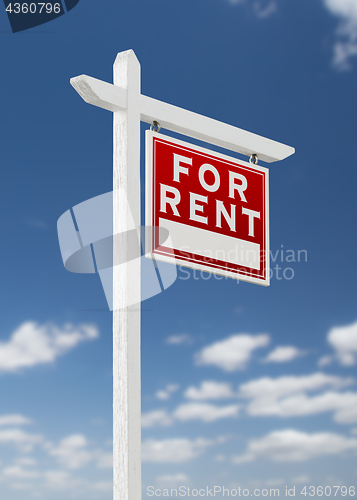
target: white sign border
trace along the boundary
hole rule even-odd
[[[145,216],[146,226],[154,226],[152,209],[153,193],[153,141],[154,137],[161,138],[165,138],[169,141],[180,146],[190,148],[201,153],[210,155],[234,163],[238,166],[242,165],[252,169],[264,172],[265,176],[265,245],[266,273],[266,278],[263,279],[235,272],[216,270],[209,266],[202,264],[188,262],[177,257],[166,256],[152,253],[152,242],[151,238],[146,238],[145,245],[145,254],[147,258],[181,266],[192,269],[238,280],[261,285],[262,286],[270,286],[270,260],[269,217],[269,169],[261,166],[252,164],[236,158],[232,157],[177,139],[165,134],[155,132],[151,130],[146,130],[145,137],[145,147],[146,151],[145,160]]]

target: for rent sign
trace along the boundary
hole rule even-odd
[[[269,229],[268,206],[268,169],[189,144],[148,130],[146,136],[146,225],[153,226],[152,237],[146,250],[159,260],[264,285],[269,285]],[[154,227],[164,227],[170,232],[171,244],[160,242],[159,234]]]

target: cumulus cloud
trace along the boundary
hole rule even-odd
[[[300,462],[321,456],[332,455],[337,455],[349,451],[357,451],[357,439],[353,438],[347,438],[342,435],[327,432],[310,434],[292,429],[285,429],[287,430],[274,431],[263,437],[249,441],[246,453],[243,455],[233,457],[233,462],[237,464],[252,461],[260,457],[277,462]]]
[[[113,482],[111,481],[99,481],[94,483],[93,482],[92,488],[98,491],[103,491],[112,492],[113,490]]]
[[[9,414],[5,415],[1,415],[0,418],[0,426],[6,426],[8,425],[13,426],[17,426],[31,424],[32,420],[22,415],[18,414]]]
[[[305,352],[293,346],[279,346],[272,351],[271,351],[263,361],[267,363],[272,363],[270,362],[279,363],[291,361],[305,354]]]
[[[187,333],[184,333],[180,334],[172,335],[166,338],[165,343],[171,345],[187,345],[192,344],[193,340],[191,336]]]
[[[155,395],[157,399],[163,400],[167,400],[170,399],[171,395],[179,389],[179,385],[177,384],[169,384],[162,390],[158,390]]]
[[[340,363],[345,366],[353,366],[356,364],[357,356],[357,322],[350,325],[332,328],[327,335],[327,341],[335,351],[335,356]],[[326,356],[320,360],[320,363],[327,357]]]
[[[310,477],[306,475],[299,475],[301,476],[293,477],[291,481],[292,483],[293,484],[309,484],[311,481]]]
[[[62,329],[51,324],[41,325],[35,322],[25,322],[15,330],[8,341],[0,342],[0,371],[7,372],[14,372],[23,368],[27,368],[42,364],[53,363],[57,357],[64,354],[75,347],[81,342],[96,339],[99,335],[97,328],[93,325],[83,324],[76,327],[70,324],[65,325]]]
[[[263,2],[258,0],[253,3],[253,5],[254,11],[257,17],[261,19],[265,19],[273,14],[277,11],[277,2],[274,0],[268,1],[270,2]]]
[[[113,456],[112,452],[104,452],[100,451],[99,453],[96,453],[96,459],[97,467],[100,469],[112,469],[113,465]]]
[[[330,390],[321,394],[309,396],[305,393],[328,388],[339,389],[353,383],[353,379],[326,375],[322,373],[316,373],[306,376],[286,376],[274,379],[267,377],[245,383],[240,386],[239,395],[250,400],[246,408],[247,413],[254,416],[277,416],[281,417],[304,416],[330,411],[334,412],[334,421],[341,423],[351,423],[357,421],[357,393],[349,392],[341,393]]]
[[[63,439],[56,445],[50,443],[46,443],[45,448],[50,455],[56,458],[61,466],[67,469],[78,469],[84,467],[93,461],[99,469],[110,468],[112,467],[112,454],[99,449],[90,449],[88,439],[83,434],[73,434]]]
[[[276,0],[256,0],[253,2],[245,0],[227,0],[232,6],[239,5],[252,6],[254,15],[260,19],[264,19],[274,14],[277,10],[277,4]]]
[[[203,422],[212,422],[224,418],[237,417],[239,409],[239,405],[232,405],[220,407],[215,405],[204,403],[187,403],[179,406],[173,413],[173,417],[178,420],[183,421],[195,420],[199,420]]]
[[[322,357],[318,360],[318,366],[322,368],[322,367],[330,365],[333,362],[334,358],[333,356],[327,355]]]
[[[13,445],[23,452],[30,452],[36,444],[41,444],[44,440],[43,436],[39,434],[33,434],[25,432],[21,429],[15,428],[8,429],[0,430],[0,443]]]
[[[33,459],[35,458],[27,457],[20,457],[16,460],[16,464],[22,466],[33,466],[37,465],[37,460]]]
[[[184,438],[179,438],[175,439],[157,440],[151,439],[145,440],[142,444],[142,462],[171,463],[181,463],[190,461],[196,458],[205,452],[208,447],[213,445],[214,441],[201,438],[191,440]]]
[[[222,383],[214,381],[202,381],[200,387],[189,386],[184,393],[184,397],[188,399],[195,400],[225,399],[234,397],[230,384],[226,383]]]
[[[350,59],[355,56],[357,56],[357,4],[356,0],[323,0],[325,6],[331,14],[338,17],[340,21],[336,33],[337,38],[334,45],[333,66],[339,70],[347,70],[351,68]]]
[[[187,484],[189,480],[189,479],[186,474],[180,473],[176,473],[178,474],[172,474],[164,475],[157,477],[157,482],[161,485],[165,487],[174,487],[178,485]]]
[[[231,372],[244,369],[250,360],[255,350],[262,347],[266,347],[270,341],[270,337],[266,334],[255,335],[245,334],[235,334],[221,341],[216,342],[204,348],[198,353],[195,356],[196,365],[212,365],[220,368],[227,372]]]
[[[220,419],[236,417],[239,411],[239,404],[220,406],[199,402],[193,402],[191,403],[185,403],[180,405],[170,414],[164,409],[155,410],[142,414],[142,427],[147,428],[155,426],[170,426],[176,421],[186,422],[192,420],[198,420],[202,422],[212,422]]]
[[[59,470],[49,470],[43,474],[45,481],[45,487],[56,490],[72,490],[79,486],[84,486],[82,479],[73,478],[71,474],[67,471]]]
[[[345,378],[337,376],[328,375],[319,372],[308,375],[302,376],[284,376],[276,378],[265,377],[247,382],[239,386],[239,396],[249,398],[272,397],[277,398],[304,391],[311,391],[321,389],[329,386],[339,388],[347,386],[353,383],[353,378]]]
[[[48,496],[47,490],[69,490],[73,495],[75,489],[80,488],[83,494],[85,489],[89,491],[98,490],[111,490],[104,487],[105,481],[89,481],[79,477],[74,477],[69,469],[77,469],[89,465],[95,465],[97,469],[112,468],[112,453],[98,449],[90,448],[87,438],[83,435],[75,434],[62,439],[57,446],[52,444],[41,435],[28,434],[20,429],[2,429],[0,433],[0,446],[11,445],[19,450],[20,454],[14,459],[12,464],[7,464],[0,469],[0,482],[5,483],[12,489],[37,491],[42,496]],[[44,463],[40,467],[39,461],[28,455],[37,446],[39,451],[47,452]],[[51,468],[51,457],[58,461],[61,468]]]
[[[82,435],[78,434],[74,434],[61,440],[58,446],[50,446],[49,451],[50,455],[56,457],[62,466],[72,469],[76,469],[82,467],[92,460],[93,456],[91,452],[88,451],[87,447],[88,443],[86,438]]]
[[[334,411],[334,420],[339,423],[349,424],[357,422],[357,393],[348,392],[344,393],[327,392],[313,397],[309,397],[304,394],[300,394],[276,401],[272,401],[268,402],[263,400],[256,401],[250,407],[248,412],[253,415],[267,415],[283,417],[300,416],[312,415],[329,411]]]
[[[167,426],[172,425],[173,421],[172,417],[168,414],[166,410],[156,410],[142,414],[141,419],[141,424],[143,428],[146,428],[156,426]]]
[[[14,465],[16,466],[12,466],[4,468],[1,472],[2,477],[6,479],[36,479],[40,477],[40,473],[36,470],[26,469],[18,465]]]

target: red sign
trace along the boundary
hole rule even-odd
[[[269,260],[268,169],[189,144],[158,133],[146,131],[146,226],[154,226],[152,237],[146,250],[159,260],[187,267],[264,285],[269,285]],[[168,229],[171,241],[161,242],[155,227]]]

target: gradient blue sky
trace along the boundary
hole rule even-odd
[[[42,498],[49,500],[68,498],[109,500],[111,496],[112,388],[112,320],[98,276],[69,274],[63,267],[55,227],[59,216],[74,205],[112,189],[112,113],[85,104],[68,83],[70,78],[84,73],[111,82],[115,53],[132,47],[142,65],[142,92],[148,95],[296,147],[296,154],[283,162],[269,165],[271,246],[274,257],[279,250],[307,251],[307,262],[286,262],[279,252],[274,266],[293,269],[293,280],[272,278],[270,288],[179,271],[179,279],[165,292],[143,303],[142,335],[143,486],[167,487],[179,484],[199,488],[216,484],[227,487],[276,487],[312,485],[356,485],[357,393],[355,376],[357,356],[356,255],[356,196],[357,168],[355,156],[357,103],[357,0],[164,0],[130,2],[81,0],[76,8],[56,21],[13,35],[4,8],[0,15],[1,91],[1,146],[0,225],[1,229],[0,430],[0,496],[7,499]]]

